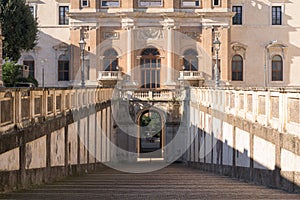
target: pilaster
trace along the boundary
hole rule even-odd
[[[168,18],[167,17],[164,21],[164,29],[166,30],[167,34],[167,78],[165,84],[167,87],[171,87],[175,85],[174,78],[174,74],[172,73],[173,65],[174,41],[174,32],[175,26],[174,19]]]
[[[126,74],[130,77],[131,81],[133,81],[132,72],[131,74],[132,66],[132,61],[133,53],[132,55],[133,50],[132,47],[134,46],[133,41],[134,41],[133,38],[134,20],[130,18],[123,18],[121,22],[122,24],[122,29],[126,31],[127,37],[127,50],[126,50],[127,55]]]

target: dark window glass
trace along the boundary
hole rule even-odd
[[[232,81],[243,81],[243,58],[239,55],[235,55],[234,57],[233,55],[232,62]]]
[[[59,25],[68,25],[69,23],[69,19],[66,15],[67,12],[69,12],[69,7],[67,6],[59,6]]]
[[[197,57],[198,55],[196,51],[192,49],[189,49],[184,52],[184,69],[182,70],[189,71],[198,71],[198,59]]]
[[[162,6],[162,0],[139,0],[139,6],[144,7],[158,6]]]
[[[101,2],[101,6],[108,7],[119,7],[120,5],[120,4],[119,0],[106,0],[108,1],[104,0],[102,1]]]
[[[272,6],[272,25],[281,25],[282,23],[282,15],[281,6]]]
[[[146,88],[151,89],[160,88],[160,74],[161,60],[160,55],[157,49],[155,48],[147,48],[141,53],[142,57],[140,61],[141,67],[141,88]]]
[[[232,11],[236,13],[234,17],[233,18],[233,25],[241,25],[242,23],[242,6],[233,6],[232,9]]]
[[[220,0],[213,0],[213,5],[215,6],[219,6],[220,5],[220,1],[219,3]]]
[[[82,0],[82,6],[84,7],[88,6],[88,0]]]
[[[199,0],[182,0],[182,6],[191,7],[200,6],[200,4]]]
[[[69,61],[66,56],[63,55],[62,57],[61,55],[58,61],[58,81],[69,81]]]
[[[104,70],[107,71],[118,71],[118,60],[117,56],[118,56],[117,52],[113,49],[109,49],[104,52]]]
[[[281,56],[277,55],[272,58],[272,81],[283,81],[283,64]]]

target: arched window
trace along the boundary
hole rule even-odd
[[[141,67],[141,82],[142,88],[160,88],[160,76],[161,60],[159,51],[155,48],[147,48],[147,49],[142,50],[140,63]]]
[[[28,56],[25,56],[23,61],[23,65],[25,65],[29,67],[29,76],[34,78],[35,76],[35,71],[34,73],[35,69],[35,65],[34,58],[30,55],[26,55]]]
[[[65,55],[60,55],[58,61],[58,81],[69,81],[69,58]]]
[[[234,57],[233,55],[232,62],[232,81],[243,81],[243,58],[239,55],[235,55]]]
[[[198,54],[197,51],[196,51],[192,49],[189,49],[184,52],[184,65],[183,63],[184,69],[182,70],[189,71],[198,71],[198,56],[197,58]]]
[[[113,49],[109,49],[104,52],[104,70],[107,71],[117,71],[118,69],[118,53]]]
[[[278,55],[274,55],[276,56],[273,56],[272,61],[272,81],[283,81],[283,66],[282,57]]]

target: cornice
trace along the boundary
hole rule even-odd
[[[153,13],[141,12],[117,12],[113,13],[103,12],[72,12],[72,11],[68,13],[68,17],[75,19],[99,18],[125,18],[123,17],[132,18],[139,18],[143,17],[148,18],[164,18],[168,17],[177,18],[197,18],[214,17],[231,18],[233,17],[235,13],[231,12],[157,12]]]

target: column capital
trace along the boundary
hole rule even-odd
[[[121,21],[122,25],[122,29],[126,30],[130,30],[134,28],[134,20],[131,18],[123,18]]]
[[[165,18],[163,22],[164,29],[175,29],[176,28],[175,25],[175,20],[171,18]]]

